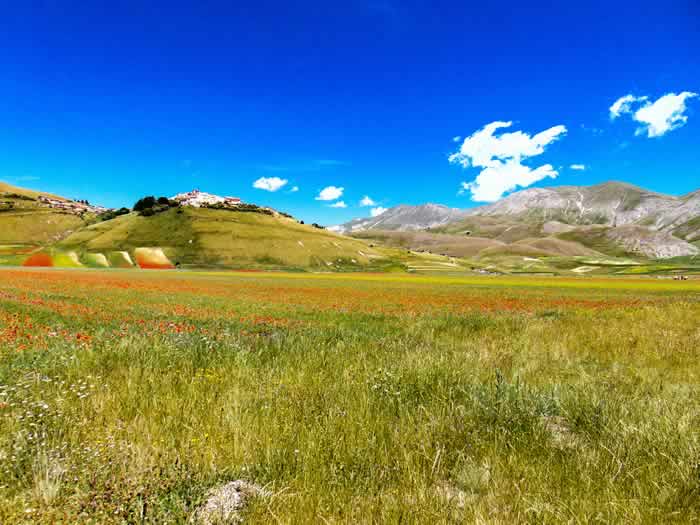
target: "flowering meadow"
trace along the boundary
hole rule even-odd
[[[0,270],[0,523],[187,523],[212,487],[243,478],[266,488],[270,496],[252,500],[243,514],[247,523],[432,523],[691,522],[700,516],[700,280],[412,276],[395,274],[330,274],[17,268]]]

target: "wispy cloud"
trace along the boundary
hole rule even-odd
[[[583,171],[587,169],[587,167],[583,164],[572,164],[568,167],[572,170],[579,171]]]
[[[518,187],[526,187],[545,178],[554,178],[559,174],[549,163],[533,169],[521,163],[525,159],[541,155],[548,146],[566,134],[567,130],[563,125],[554,126],[533,136],[520,131],[495,135],[496,130],[510,127],[512,122],[495,121],[465,138],[458,152],[449,156],[449,161],[465,168],[472,166],[483,169],[472,182],[462,182],[460,193],[470,191],[473,201],[492,202],[498,200],[506,193]]]
[[[289,193],[295,193],[299,191],[299,187],[297,186],[293,186],[289,191]]]
[[[324,201],[330,201],[335,200],[339,198],[343,195],[344,187],[328,186],[321,190],[315,200]]]
[[[277,177],[262,177],[253,182],[253,186],[254,188],[272,192],[276,192],[277,191],[288,183],[288,180]]]
[[[345,202],[343,201],[338,201],[334,203],[329,205],[329,207],[334,208],[347,208],[347,206]]]

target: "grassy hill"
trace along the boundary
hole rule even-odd
[[[0,181],[0,196],[4,201],[7,195],[12,194],[30,198],[31,199],[36,200],[40,196],[50,197],[59,200],[68,200],[63,197],[48,193],[14,186],[4,182]]]
[[[373,248],[363,241],[340,236],[328,231],[301,224],[290,218],[249,212],[184,207],[171,209],[147,218],[133,213],[88,226],[62,240],[55,246],[61,250],[77,252],[82,261],[101,253],[108,259],[115,252],[128,252],[134,259],[139,257],[139,249],[150,248],[158,250],[176,267],[276,268],[289,268],[322,270],[383,269],[400,264],[397,251]]]
[[[47,207],[38,200],[40,196],[50,197],[57,200],[67,200],[59,196],[13,186],[6,183],[0,182],[0,264],[12,264],[23,258],[25,254],[39,248],[53,243],[72,232],[86,226],[91,218],[86,216],[81,217],[75,214]]]
[[[0,265],[57,266],[68,267],[125,268],[137,266],[144,268],[196,268],[272,269],[326,271],[386,271],[429,270],[444,271],[460,267],[445,257],[416,253],[397,247],[379,247],[367,241],[344,237],[330,231],[303,224],[283,215],[237,210],[179,207],[149,216],[132,213],[104,221],[97,221],[94,214],[79,214],[50,207],[39,199],[42,195],[60,201],[70,201],[62,197],[0,183]]]

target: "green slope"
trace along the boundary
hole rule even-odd
[[[61,200],[66,200],[58,196],[17,187],[0,182],[0,246],[4,246],[4,251],[9,251],[8,246],[39,246],[52,243],[69,233],[86,226],[87,221],[73,214],[45,207],[38,201],[38,197],[42,195]]]
[[[173,264],[180,267],[197,266],[210,266],[234,268],[291,268],[324,270],[379,269],[399,263],[396,251],[372,248],[366,242],[337,235],[331,232],[300,224],[289,218],[246,212],[185,207],[173,209],[150,217],[143,217],[133,213],[87,227],[71,235],[56,245],[59,249],[75,251],[80,254],[126,251],[134,255],[136,248],[160,248]]]

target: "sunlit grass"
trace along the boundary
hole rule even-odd
[[[275,496],[253,502],[244,515],[250,523],[483,522],[689,522],[700,513],[700,306],[697,283],[630,280],[468,279],[353,275],[197,274],[80,271],[0,272],[0,522],[186,522],[211,486],[242,477],[268,487]]]

